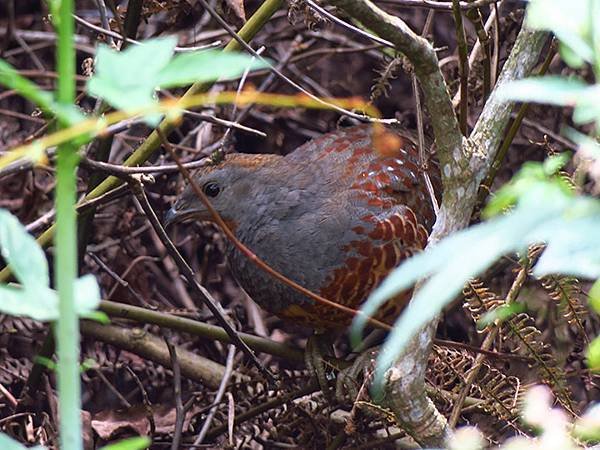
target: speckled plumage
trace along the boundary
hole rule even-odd
[[[423,248],[434,219],[433,208],[418,161],[418,150],[410,135],[399,132],[399,148],[375,149],[372,125],[361,125],[329,133],[305,144],[286,156],[233,154],[217,165],[203,168],[195,178],[200,187],[215,181],[220,187],[219,195],[210,199],[215,208],[232,228],[238,238],[269,265],[289,278],[330,300],[356,309],[392,268],[402,260]],[[344,326],[352,319],[339,310],[317,303],[271,277],[262,271],[229,244],[227,250],[230,267],[238,282],[259,305],[273,314],[312,327],[327,328]],[[210,216],[188,186],[174,205],[174,215],[210,220]],[[430,164],[429,174],[435,187],[439,189],[439,176],[436,164]],[[395,303],[403,302],[406,296],[400,296]]]

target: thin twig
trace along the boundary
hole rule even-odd
[[[184,406],[182,401],[181,372],[178,360],[175,346],[173,346],[168,337],[164,337],[164,341],[167,346],[171,363],[171,367],[173,372],[173,392],[175,399],[175,406],[176,418],[174,428],[174,433],[171,446],[171,450],[177,450],[179,447],[182,435],[185,416]]]
[[[97,26],[74,14],[72,15],[75,21],[87,28],[114,38],[121,41],[125,41],[131,44],[144,45],[143,42],[138,41],[130,38],[127,38],[122,35],[111,30],[107,29]],[[194,51],[205,50],[218,47],[222,45],[222,41],[216,41],[202,46],[188,47],[182,47],[176,46],[174,49],[175,52],[187,52]]]
[[[454,23],[455,21],[455,33],[457,41],[457,47],[459,58],[459,73],[461,98],[459,112],[459,122],[462,134],[466,136],[467,135],[468,107],[468,94],[467,96],[469,71],[468,58],[468,50],[462,16],[458,0],[452,0]]]
[[[354,113],[339,106],[326,101],[311,93],[282,73],[276,67],[272,66],[269,68],[281,79],[313,100],[333,110],[358,120],[390,124],[397,123],[397,119],[381,119]],[[257,54],[255,50],[236,34],[232,27],[210,6],[206,0],[197,0],[202,6],[223,28],[227,30],[231,37],[245,50],[262,62],[269,63],[264,58]]]
[[[355,26],[348,23],[343,20],[332,14],[324,8],[320,6],[312,0],[304,0],[309,7],[330,20],[344,28],[369,39],[381,45],[385,46],[389,48],[396,49],[393,43],[389,41],[367,32]]]
[[[233,370],[233,364],[235,353],[235,347],[231,344],[229,347],[226,363],[225,373],[222,380],[210,410],[194,443],[194,445],[200,445],[204,440],[210,428],[213,419],[225,393],[227,386]]]

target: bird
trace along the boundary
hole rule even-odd
[[[286,155],[231,153],[218,163],[204,167],[194,176],[195,181],[237,238],[268,265],[288,278],[323,297],[353,309],[358,308],[390,271],[402,261],[423,249],[435,217],[433,200],[425,180],[426,173],[439,194],[440,179],[437,164],[429,162],[427,169],[420,164],[418,146],[413,134],[404,130],[384,130],[384,137],[398,138],[387,148],[377,148],[377,138],[383,133],[370,123],[333,131],[308,142]],[[353,318],[346,313],[310,299],[261,270],[229,242],[225,251],[231,271],[240,285],[259,306],[282,319],[312,328],[337,328],[347,326]],[[213,216],[188,185],[164,217],[167,224],[188,220],[214,221]]]
[[[286,155],[230,153],[216,164],[203,167],[194,176],[194,180],[237,239],[273,269],[311,291],[335,303],[357,310],[378,285],[399,263],[423,249],[435,219],[435,196],[440,192],[440,175],[436,161],[420,161],[417,139],[407,130],[391,129],[380,124],[362,124],[332,131],[306,143]],[[228,242],[226,246],[226,255],[232,274],[239,284],[260,307],[286,321],[317,330],[340,330],[352,323],[352,315],[308,297],[268,274]],[[197,196],[191,186],[186,186],[165,216],[167,224],[189,220],[214,221],[213,216]],[[379,311],[385,321],[393,320],[407,302],[410,293],[403,293]]]

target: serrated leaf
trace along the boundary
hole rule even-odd
[[[36,241],[25,229],[21,224],[18,219],[6,210],[0,208],[0,251],[3,257],[11,268],[16,277],[24,286],[35,285],[47,286],[49,284],[48,265],[43,251]]]

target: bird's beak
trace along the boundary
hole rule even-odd
[[[165,228],[175,223],[177,223],[180,215],[178,211],[176,210],[174,206],[172,206],[165,214],[163,220]]]
[[[206,220],[205,216],[207,215],[206,211],[203,207],[191,206],[186,202],[177,201],[165,214],[163,219],[165,228],[171,225],[193,219],[198,220]]]

